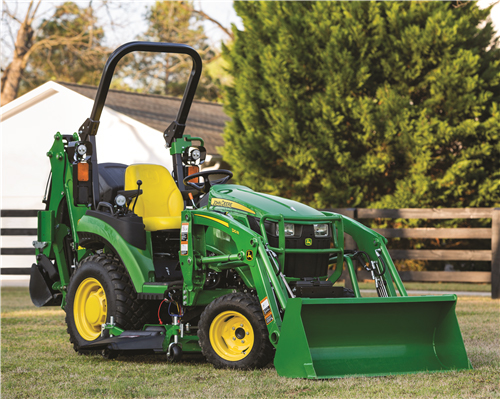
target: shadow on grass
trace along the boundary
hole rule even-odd
[[[125,363],[148,364],[160,364],[171,363],[166,359],[166,354],[162,353],[158,354],[138,355],[126,352],[119,355],[115,360],[121,362]],[[200,353],[183,353],[182,358],[177,364],[196,365],[205,364],[207,363],[204,356]],[[103,358],[104,363],[109,360]]]
[[[171,364],[167,359],[165,354],[140,354],[126,353],[126,352],[119,355],[114,361],[130,364],[153,364],[158,365]],[[208,365],[208,363],[202,353],[184,353],[181,360],[172,364],[175,364],[191,366]],[[100,358],[103,363],[110,361],[110,360],[103,358],[99,355],[91,355]],[[272,362],[267,366],[262,369],[274,369]]]

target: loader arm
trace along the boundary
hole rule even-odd
[[[186,246],[186,251],[181,250],[180,263],[184,278],[184,306],[203,305],[207,298],[211,300],[221,294],[203,290],[208,270],[222,270],[232,268],[241,275],[247,282],[247,286],[256,290],[260,301],[268,300],[271,314],[268,319],[267,326],[272,344],[276,344],[279,338],[281,324],[282,320],[280,310],[285,308],[289,297],[283,283],[277,276],[277,272],[273,267],[267,253],[262,236],[230,217],[200,209],[195,211],[185,210],[182,215],[183,224],[187,233]],[[232,253],[215,256],[208,256],[207,250],[206,234],[207,228],[220,230],[232,238],[236,246],[236,250]]]
[[[360,223],[348,217],[342,216],[344,223],[344,229],[345,233],[350,235],[355,241],[359,250],[366,252],[372,260],[385,264],[387,271],[381,276],[387,287],[389,296],[397,296],[394,286],[395,284],[401,296],[407,296],[407,293],[395,266],[386,247],[387,239],[378,233],[372,230]],[[352,283],[357,286],[356,278]]]

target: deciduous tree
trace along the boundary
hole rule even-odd
[[[207,19],[225,29],[222,25],[201,11],[194,9],[192,2],[178,1],[171,1],[165,2],[157,1],[154,5],[148,8],[145,16],[148,24],[148,30],[139,36],[139,40],[166,42],[186,44],[195,48],[200,54],[205,65],[217,57],[217,49],[210,45],[202,24],[202,20]],[[139,53],[129,56],[129,60],[122,69],[120,73],[123,82],[128,77],[131,83],[131,87],[140,90],[144,90],[163,95],[182,96],[184,89],[189,77],[191,62],[188,56],[176,54]],[[197,92],[197,97],[209,100],[216,100],[220,95],[220,89],[213,77],[205,72],[202,76]]]
[[[36,48],[32,51],[21,86],[21,90],[31,89],[40,85],[49,80],[57,80],[74,83],[97,85],[110,50],[103,45],[104,33],[103,27],[99,25],[91,4],[85,7],[81,7],[72,2],[67,2],[56,7],[50,18],[42,20],[37,31],[35,43]]]
[[[2,16],[3,23],[16,22],[20,25],[14,43],[12,60],[3,72],[2,79],[1,103],[3,105],[15,99],[21,88],[21,93],[52,79],[63,80],[76,83],[97,83],[105,61],[108,50],[102,46],[103,29],[97,25],[93,9],[90,1],[87,7],[82,8],[72,2],[67,2],[55,7],[49,18],[40,20],[39,13],[41,1],[36,2],[31,0],[24,17],[21,21],[9,8],[5,2]]]
[[[20,82],[25,68],[31,52],[31,48],[33,44],[33,35],[34,33],[32,25],[41,1],[36,3],[32,0],[29,5],[23,20],[19,20],[16,16],[11,13],[5,1],[3,3],[2,18],[4,24],[8,18],[14,20],[20,24],[14,43],[13,59],[2,73],[1,84],[1,93],[0,104],[4,105],[16,98]]]

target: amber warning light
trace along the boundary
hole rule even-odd
[[[78,163],[77,165],[78,171],[77,175],[78,181],[85,182],[89,181],[89,163]]]
[[[199,172],[199,167],[195,165],[196,166],[189,166],[188,169],[188,176]],[[189,182],[195,183],[199,183],[199,179],[198,177],[196,178],[190,179]]]

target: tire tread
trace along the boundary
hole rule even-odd
[[[261,368],[267,365],[274,357],[275,350],[269,340],[269,336],[260,305],[256,297],[249,294],[241,293],[232,293],[220,297],[216,299],[207,306],[201,315],[200,319],[198,332],[199,342],[203,354],[208,362],[212,364],[217,368],[229,368],[248,369]],[[211,347],[208,333],[213,312],[217,312],[217,308],[222,307],[229,304],[237,304],[245,308],[254,315],[256,319],[262,321],[258,323],[258,328],[254,330],[254,336],[259,336],[263,343],[257,348],[258,352],[252,356],[253,360],[244,362],[242,361],[248,359],[247,357],[232,365],[224,361],[215,353]]]
[[[135,330],[140,329],[148,322],[149,316],[149,307],[147,301],[141,301],[137,299],[137,295],[133,286],[131,280],[125,267],[116,256],[108,254],[98,254],[87,257],[80,262],[78,268],[83,267],[86,263],[93,262],[99,264],[111,279],[115,291],[116,301],[116,306],[115,323],[121,328],[125,330]],[[65,307],[67,331],[70,337],[70,342],[76,352],[89,353],[79,349],[78,339],[70,326],[69,313],[72,309],[68,309],[68,302]]]

